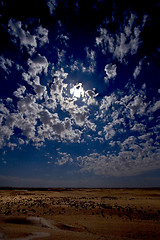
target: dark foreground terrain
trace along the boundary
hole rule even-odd
[[[131,239],[145,240],[160,239],[160,189],[46,189],[0,189],[0,239],[28,240],[33,239],[41,240],[42,239],[65,240],[83,239],[88,240],[133,240]]]

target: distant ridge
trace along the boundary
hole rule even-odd
[[[104,188],[100,188],[94,187],[96,188],[78,187],[76,188],[72,187],[74,188],[70,187],[72,188],[65,187],[67,188],[63,187],[61,188],[57,187],[53,188],[37,187],[12,187],[6,186],[8,187],[0,187],[0,190],[16,190],[33,191],[59,191],[57,192],[66,191],[72,191],[76,190],[91,189],[95,190],[102,189],[120,189],[118,190],[122,189],[137,190],[139,189],[144,190],[142,189],[149,190],[160,190],[160,187],[120,187],[106,188],[108,187]]]

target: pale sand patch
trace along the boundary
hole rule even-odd
[[[12,240],[30,240],[36,238],[36,239],[45,237],[49,237],[50,235],[50,233],[44,232],[32,232],[34,233],[30,233],[32,234],[28,236],[23,238],[12,238]]]
[[[17,224],[35,225],[35,226],[47,228],[54,229],[55,227],[51,224],[55,224],[56,223],[52,220],[53,221],[40,217],[8,217],[5,221],[6,223]]]

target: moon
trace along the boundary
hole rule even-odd
[[[82,83],[80,83],[76,84],[73,88],[70,89],[70,93],[72,96],[77,98],[84,97],[85,93],[85,92],[82,86]]]

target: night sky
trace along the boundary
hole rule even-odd
[[[0,0],[0,186],[37,187],[160,187],[160,36],[159,32],[160,18],[160,5],[157,0],[149,1],[135,1],[75,0]]]

